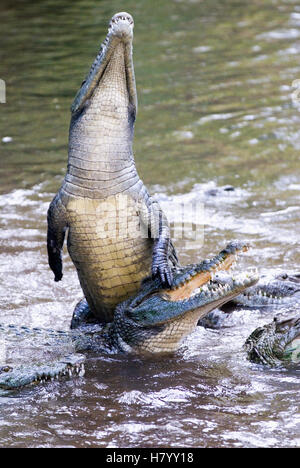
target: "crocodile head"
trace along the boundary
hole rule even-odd
[[[0,324],[0,394],[8,390],[13,390],[31,384],[36,384],[45,381],[59,379],[65,376],[84,375],[84,363],[85,359],[84,355],[77,353],[73,344],[72,337],[69,332],[50,329],[34,328],[30,328],[24,325],[4,324]]]
[[[19,365],[8,365],[0,366],[0,391],[13,390],[28,385],[32,385],[61,378],[65,376],[71,377],[84,375],[84,366],[85,356],[78,354],[67,355],[52,362],[34,363]]]
[[[130,113],[129,117],[134,120],[137,109],[137,97],[132,54],[133,28],[134,24],[132,16],[125,12],[121,12],[114,15],[111,19],[109,23],[108,33],[100,48],[100,50],[78,92],[71,107],[72,114],[76,117],[79,113],[95,104],[102,113],[108,115],[112,114],[115,119],[118,115],[118,110],[122,113],[122,109],[129,109]]]
[[[234,307],[238,306],[255,308],[262,307],[268,307],[275,308],[284,306],[293,305],[300,302],[300,274],[298,273],[291,274],[285,273],[274,275],[262,275],[258,283],[254,286],[248,289],[234,299],[233,299],[232,304],[226,304],[226,308],[231,305]]]
[[[282,320],[274,319],[273,322],[262,327],[257,328],[248,338],[244,346],[248,355],[248,359],[254,363],[263,364],[273,367],[276,367],[288,364],[300,364],[300,316],[299,313],[291,318],[286,318]]]
[[[221,270],[230,270],[236,263],[237,258],[240,253],[248,250],[248,245],[240,242],[231,242],[227,247],[211,260],[205,260],[200,263],[173,270],[173,281],[171,289],[167,289],[158,278],[148,278],[143,281],[139,292],[134,298],[124,302],[116,309],[114,320],[111,326],[111,336],[117,346],[125,351],[143,353],[158,353],[175,351],[183,340],[196,326],[199,319],[239,294],[245,289],[255,284],[259,280],[256,270],[248,273],[234,274],[225,285],[214,281],[214,275]]]

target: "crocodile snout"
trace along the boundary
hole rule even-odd
[[[133,33],[134,22],[132,16],[129,14],[125,12],[122,12],[115,14],[112,18],[109,23],[109,27],[108,31],[109,33],[122,39],[132,39]]]

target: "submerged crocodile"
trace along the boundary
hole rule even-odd
[[[270,309],[276,311],[283,309],[295,308],[300,306],[300,273],[295,273],[291,274],[284,272],[283,273],[271,274],[273,273],[261,275],[259,281],[253,286],[247,289],[241,294],[226,303],[219,309],[213,311],[200,321],[199,325],[210,328],[220,328],[226,326],[231,317],[232,312],[238,309]],[[215,280],[221,284],[225,284],[230,281],[230,277],[223,272],[215,275]]]
[[[284,365],[296,364],[300,364],[300,314],[298,311],[293,317],[278,319],[278,317],[274,318],[273,322],[262,327],[257,328],[248,338],[244,346],[247,352],[249,360],[254,363],[267,365],[272,367],[276,367]]]
[[[284,365],[298,364],[300,360],[300,273],[289,274],[285,272],[273,276],[267,275],[262,275],[258,283],[229,302],[228,306],[232,305],[244,308],[246,307],[258,309],[263,308],[270,308],[273,310],[285,310],[274,318],[273,322],[262,327],[257,328],[247,339],[245,345],[249,360],[255,363],[276,367]]]
[[[254,286],[248,289],[228,303],[228,305],[232,305],[244,307],[258,308],[265,307],[269,307],[273,308],[291,305],[295,305],[296,303],[300,303],[300,273],[289,274],[285,272],[278,274],[269,274],[261,275],[258,283]]]
[[[244,348],[247,353],[248,358],[251,362],[266,365],[273,367],[296,365],[300,364],[300,274],[296,273],[292,274],[284,273],[274,275],[270,274],[262,275],[256,284],[246,289],[239,295],[229,301],[219,308],[213,311],[200,320],[198,324],[208,328],[220,328],[226,326],[231,313],[238,308],[243,309],[270,309],[278,314],[271,323],[258,328],[247,338]],[[227,285],[232,279],[226,274],[222,272],[215,275],[215,281],[219,284]]]
[[[133,18],[126,12],[114,15],[109,24],[108,33],[93,64],[72,105],[69,135],[68,169],[61,188],[51,203],[48,212],[48,230],[47,243],[49,263],[57,281],[62,280],[62,251],[65,235],[68,230],[68,251],[77,271],[80,283],[85,297],[75,310],[77,324],[79,312],[88,323],[89,317],[99,322],[112,322],[116,305],[137,293],[143,278],[152,273],[153,277],[159,276],[163,283],[170,286],[172,281],[172,269],[179,263],[171,240],[168,222],[158,203],[152,199],[137,172],[132,150],[132,144],[137,105],[137,98],[132,54]]]
[[[123,302],[116,308],[113,321],[105,325],[82,325],[75,330],[65,331],[58,331],[38,329],[30,329],[26,327],[6,326],[0,327],[0,332],[3,336],[4,349],[0,350],[0,388],[5,389],[17,388],[28,384],[52,379],[65,375],[83,374],[84,357],[81,353],[88,351],[100,353],[118,353],[122,352],[138,354],[167,353],[176,351],[185,337],[194,330],[199,319],[239,294],[246,288],[254,285],[259,280],[255,271],[238,274],[224,285],[216,283],[213,278],[217,271],[230,269],[235,262],[238,254],[249,249],[246,243],[232,242],[214,258],[183,267],[174,267],[172,271],[173,279],[171,287],[166,286],[159,277],[149,277],[144,280],[139,291],[134,297]]]

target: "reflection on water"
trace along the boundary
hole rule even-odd
[[[300,221],[299,103],[291,98],[293,81],[300,78],[300,6],[290,1],[241,2],[227,1],[200,2],[185,0],[170,2],[128,0],[121,4],[135,19],[134,55],[139,99],[139,113],[136,126],[135,151],[138,171],[176,224],[171,202],[182,203],[192,200],[203,204],[204,246],[177,239],[176,244],[183,262],[191,262],[217,251],[231,239],[248,237],[255,247],[243,262],[248,265],[258,265],[262,271],[284,269],[292,272],[298,269]],[[271,320],[273,312],[245,311],[237,315],[231,327],[223,330],[205,330],[199,327],[174,358],[144,360],[126,356],[90,356],[84,377],[44,385],[1,398],[0,441],[2,446],[89,447],[220,446],[225,447],[300,446],[299,391],[299,370],[273,371],[248,364],[241,349],[244,340],[254,328]],[[81,293],[76,274],[66,253],[64,260],[65,272],[63,283],[55,284],[47,264],[45,238],[47,205],[60,184],[66,165],[69,106],[105,34],[108,20],[120,7],[116,1],[38,2],[10,2],[3,0],[1,6],[0,78],[6,80],[7,104],[0,104],[0,147],[2,163],[0,169],[0,286],[1,322],[67,329],[73,308]],[[221,190],[229,183],[235,190]]]

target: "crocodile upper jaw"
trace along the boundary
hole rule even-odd
[[[109,99],[113,102],[114,94],[119,93],[121,86],[121,81],[125,79],[125,84],[128,94],[127,99],[132,111],[136,115],[137,105],[137,98],[132,53],[133,27],[134,25],[132,17],[128,13],[122,12],[113,16],[109,24],[108,33],[93,64],[86,78],[77,93],[71,108],[72,114],[75,115],[88,105],[90,99],[92,99],[96,89],[101,87],[102,82],[105,75],[109,74],[108,79],[111,85],[111,90],[108,90]],[[117,62],[114,67],[110,65],[113,61]]]

